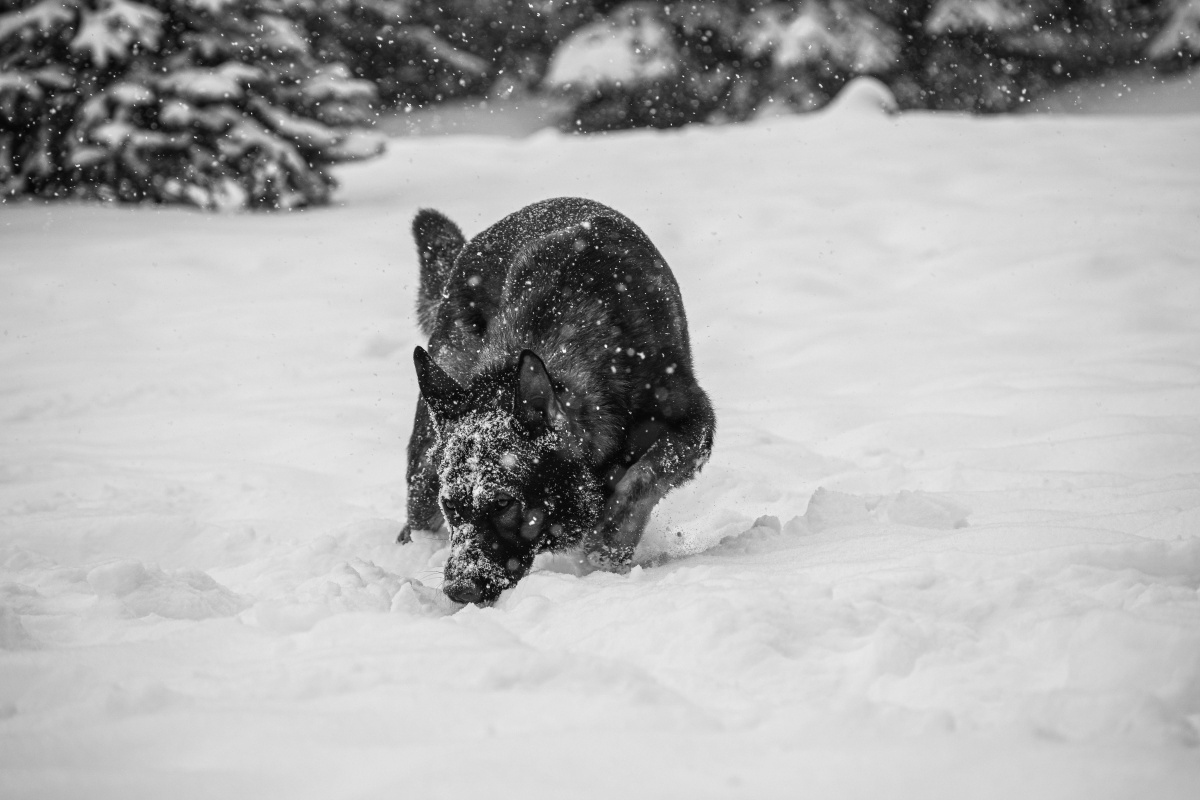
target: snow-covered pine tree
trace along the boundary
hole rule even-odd
[[[937,108],[956,108],[984,112],[1006,111],[1033,97],[1049,84],[1136,63],[1146,56],[1147,46],[1161,22],[1158,0],[935,0],[925,18],[920,75],[928,105]]]
[[[1004,37],[1031,29],[1040,19],[1038,4],[1055,4],[1055,0],[935,0],[928,9],[916,48],[918,55],[915,76],[920,87],[920,98],[914,98],[905,91],[897,92],[903,103],[949,110],[965,110],[981,113],[1007,111],[1028,97],[1036,74],[1025,72],[1022,60],[1004,51],[1000,44]]]
[[[491,81],[501,77],[510,86],[524,85],[533,73],[540,77],[554,43],[549,40],[554,22],[564,13],[569,20],[575,10],[590,10],[590,4],[571,0],[553,0],[538,2],[527,0],[412,0],[414,21],[423,25],[434,35],[441,37],[453,48],[489,66],[487,78]]]
[[[550,59],[556,47],[574,31],[600,18],[599,8],[610,8],[618,3],[611,0],[413,0],[415,18],[446,39],[457,48],[483,58],[493,66],[491,93],[502,96],[534,89],[546,73]]]
[[[505,95],[530,89],[541,80],[554,47],[574,30],[597,18],[595,0],[340,0],[290,0],[311,33],[315,51],[322,60],[345,63],[356,77],[376,83],[383,106],[413,106],[486,93]]]
[[[756,3],[733,0],[685,0],[661,5],[643,2],[625,3],[604,18],[573,33],[554,54],[545,84],[574,97],[576,104],[566,127],[581,131],[643,126],[668,127],[705,119],[744,119],[768,96],[803,111],[824,105],[850,76],[887,74],[897,67],[901,43],[897,32],[860,4],[839,0],[807,0],[797,3],[779,3],[755,9]]]
[[[869,75],[886,81],[902,107],[964,110],[980,113],[1009,111],[1054,83],[1148,60],[1183,66],[1200,58],[1200,0],[778,0],[675,0],[663,3],[625,3],[602,20],[574,32],[554,54],[546,85],[575,93],[574,129],[584,130],[683,123],[703,119],[743,119],[770,98],[785,106],[805,111],[823,106],[852,76]],[[661,75],[653,74],[664,63],[673,65]]]
[[[742,29],[742,48],[747,62],[767,64],[771,97],[797,110],[807,111],[823,107],[851,77],[866,75],[879,77],[893,74],[900,65],[902,41],[898,31],[862,4],[843,0],[806,0],[796,4],[773,4],[750,14]]]
[[[1031,24],[1014,29],[1001,37],[1001,47],[1007,51],[1036,63],[1036,68],[1057,76],[1078,76],[1136,63],[1144,57],[1147,45],[1160,25],[1160,8],[1163,4],[1157,0],[1042,0],[1034,6],[1036,15]]]
[[[571,129],[588,130],[641,126],[673,126],[704,119],[743,120],[770,99],[801,111],[824,106],[848,79],[859,75],[891,76],[899,72],[904,41],[896,27],[879,14],[903,15],[898,0],[802,0],[764,5],[753,0],[677,0],[661,6],[649,3],[625,3],[602,20],[575,32],[555,53],[545,84],[576,97],[577,104],[570,117]]]
[[[558,47],[549,65],[543,84],[544,88],[562,93],[576,104],[564,121],[565,129],[583,132],[638,127],[669,127],[668,116],[679,106],[675,97],[686,70],[676,39],[661,7],[649,2],[626,3],[607,17],[595,21],[577,30]]]
[[[674,0],[665,7],[666,19],[674,30],[676,41],[685,70],[676,95],[678,124],[707,119],[739,120],[748,117],[758,99],[758,83],[753,65],[746,62],[740,48],[739,34],[747,6],[737,0]]]
[[[315,52],[323,61],[345,63],[357,78],[371,81],[378,88],[381,103],[386,106],[418,105],[483,91],[494,70],[489,61],[455,45],[440,32],[440,26],[429,23],[421,3],[414,0],[291,0],[311,33]]]
[[[305,28],[297,22],[293,0],[0,0],[0,194],[190,203],[202,207],[291,208],[327,200],[334,184],[327,165],[380,152],[381,141],[353,133],[366,119],[376,91],[371,84],[352,79],[344,65],[320,63],[311,52]]]

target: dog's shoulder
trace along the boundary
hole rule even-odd
[[[637,230],[636,225],[615,210],[598,202],[583,198],[561,197],[546,200],[531,204],[510,214],[472,238],[460,252],[456,267],[460,273],[505,272],[513,263],[518,254],[548,237],[598,217],[606,217],[618,221],[624,226]]]

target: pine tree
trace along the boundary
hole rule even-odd
[[[291,208],[327,200],[335,183],[326,168],[337,161],[377,154],[382,144],[354,134],[353,127],[365,122],[376,91],[371,84],[352,79],[344,65],[319,63],[310,50],[307,30],[298,22],[295,3],[283,0],[0,0],[0,191],[9,194],[188,203],[203,207]]]

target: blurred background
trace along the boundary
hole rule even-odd
[[[686,2],[564,0],[0,0],[0,199],[24,195],[186,203],[206,208],[291,208],[327,202],[335,185],[329,165],[379,154],[388,135],[465,131],[523,135],[548,125],[580,134],[631,128],[735,123],[764,115],[813,112],[831,102],[851,79],[866,76],[883,84],[878,101],[899,110],[923,109],[992,115],[1032,108],[1067,110],[1085,104],[1089,85],[1141,87],[1178,82],[1200,59],[1200,0],[690,0]]]

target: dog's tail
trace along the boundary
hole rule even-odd
[[[417,301],[417,314],[420,328],[427,338],[432,334],[443,290],[454,262],[466,241],[457,225],[438,211],[431,209],[422,209],[414,217],[412,227],[413,235],[417,245],[420,268],[420,284]]]

